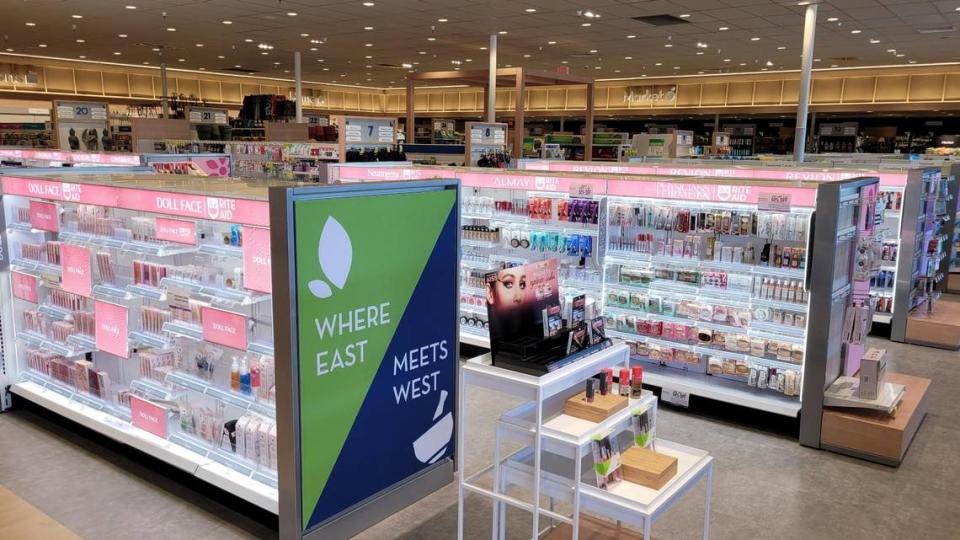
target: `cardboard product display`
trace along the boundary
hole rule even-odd
[[[621,455],[624,480],[653,489],[660,489],[677,474],[678,462],[677,458],[658,453],[635,445]]]
[[[629,399],[611,392],[606,395],[602,395],[596,391],[593,403],[588,403],[586,399],[586,392],[580,392],[580,393],[568,399],[564,405],[564,413],[570,416],[593,422],[601,422],[613,414],[627,407]]]
[[[862,357],[859,375],[859,395],[861,399],[873,400],[878,397],[880,387],[883,384],[886,371],[886,350],[872,348]]]

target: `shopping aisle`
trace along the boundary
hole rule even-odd
[[[955,506],[960,497],[960,469],[943,466],[954,458],[960,443],[960,428],[954,420],[960,413],[960,353],[897,344],[873,337],[871,345],[889,348],[891,370],[933,379],[930,412],[899,470],[799,446],[791,435],[748,428],[725,419],[676,411],[664,406],[658,424],[659,436],[710,451],[716,457],[711,536],[716,539],[760,538],[809,539],[955,538],[960,522]],[[270,521],[258,521],[248,507],[231,508],[132,461],[128,455],[86,439],[27,410],[0,415],[0,484],[82,537],[90,539],[273,538],[277,535]],[[456,529],[456,487],[451,485],[360,535],[363,540],[455,538]],[[478,415],[467,423],[481,428],[469,434],[468,463],[476,463],[493,450],[492,424],[501,411],[513,405],[493,393],[471,394],[469,410]],[[699,488],[656,524],[655,538],[686,539],[699,536],[703,488]],[[490,512],[483,500],[470,498],[466,522],[467,538],[489,538]],[[526,532],[525,515],[511,514],[517,537]]]

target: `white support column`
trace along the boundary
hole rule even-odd
[[[302,83],[301,54],[298,50],[294,54],[295,86],[296,108],[296,123],[303,123]]]
[[[169,105],[168,96],[169,98],[166,64],[165,62],[161,62],[160,67],[161,97],[161,118],[169,118]]]
[[[814,50],[816,24],[817,20],[818,4],[814,3],[806,7],[802,54],[802,66],[795,134],[794,160],[803,163],[804,159],[807,129],[807,120]]]
[[[490,34],[489,55],[489,64],[487,101],[487,116],[486,121],[492,123],[496,121],[496,112],[495,108],[496,104],[497,65],[497,34]]]

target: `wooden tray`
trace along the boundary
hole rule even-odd
[[[567,400],[564,406],[564,412],[565,414],[593,422],[601,422],[613,414],[627,407],[630,400],[626,397],[611,393],[604,396],[596,391],[593,403],[586,402],[586,392],[584,391],[574,396]]]
[[[624,480],[653,489],[660,489],[672,478],[677,474],[678,460],[674,457],[658,453],[642,447],[635,446],[621,454],[621,460]]]

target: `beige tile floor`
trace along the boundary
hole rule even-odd
[[[892,370],[933,379],[929,413],[901,468],[894,469],[799,446],[790,430],[777,430],[761,417],[746,425],[715,407],[684,411],[663,407],[657,430],[662,437],[710,451],[715,457],[711,535],[713,539],[960,539],[960,421],[960,353],[891,343],[882,338],[872,338],[873,345],[889,348]],[[131,455],[99,440],[93,441],[29,411],[15,411],[0,415],[0,482],[17,496],[79,536],[90,539],[211,539],[276,537],[275,523],[251,510],[200,492],[201,488],[168,478],[168,471],[146,468]],[[360,539],[443,539],[456,537],[456,487],[451,485],[366,531]],[[492,423],[511,402],[491,393],[468,394],[471,430],[467,452],[468,467],[476,467],[492,454]],[[655,525],[654,536],[659,539],[699,538],[703,505],[703,490],[699,487]],[[472,496],[467,501],[466,530],[468,538],[489,538],[489,504]],[[517,513],[509,515],[510,538],[528,538],[528,516]]]

